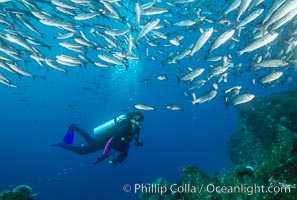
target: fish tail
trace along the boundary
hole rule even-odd
[[[261,35],[264,36],[267,28],[265,25],[263,25],[260,30],[261,31]]]
[[[22,75],[18,73],[17,74],[17,75],[20,81],[21,79],[22,81]]]
[[[134,43],[136,47],[137,51],[138,50],[140,56],[141,54],[137,41],[135,39],[135,43]]]
[[[229,107],[229,105],[227,100],[224,100],[224,102],[227,110]]]
[[[65,75],[68,75],[68,72],[71,70],[65,69],[64,70],[66,71],[63,71],[67,74]]]
[[[180,82],[181,77],[180,79],[180,77],[176,76],[178,83],[179,85]]]
[[[37,76],[36,75],[32,75],[33,81],[35,82]]]
[[[122,22],[122,23],[126,24],[128,20],[129,19],[125,16],[121,16],[120,18]]]
[[[207,54],[203,56],[203,60],[206,60],[210,58],[209,54]]]
[[[129,68],[129,67],[126,63],[125,66],[127,73]]]
[[[84,69],[87,69],[87,65],[86,67],[87,63],[84,63],[83,65]]]
[[[206,54],[207,57],[205,58],[210,58],[211,54],[213,50],[211,49],[210,48],[207,52],[207,56]]]
[[[40,37],[43,39],[45,39],[45,34],[44,33],[40,33]]]

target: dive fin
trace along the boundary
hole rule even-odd
[[[69,129],[64,137],[63,141],[68,144],[72,144],[74,140],[74,131],[71,131]]]

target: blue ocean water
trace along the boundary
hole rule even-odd
[[[0,108],[1,112],[0,119],[1,126],[0,143],[1,160],[0,177],[0,189],[11,189],[20,184],[27,184],[32,186],[34,192],[38,193],[36,199],[48,200],[57,199],[85,199],[89,200],[106,199],[138,199],[139,194],[134,192],[126,193],[122,190],[123,185],[128,184],[132,185],[150,183],[162,176],[175,184],[183,176],[182,167],[189,165],[194,165],[210,174],[233,166],[227,155],[227,147],[230,135],[238,130],[236,107],[226,108],[220,92],[216,98],[209,102],[193,106],[191,102],[192,97],[185,97],[184,92],[187,87],[185,83],[178,83],[176,69],[171,66],[161,66],[160,61],[165,59],[167,54],[158,57],[156,61],[145,58],[145,48],[141,47],[141,60],[130,61],[128,72],[124,67],[104,68],[95,67],[90,63],[85,67],[69,68],[69,73],[63,73],[51,69],[47,71],[38,66],[34,61],[29,61],[30,69],[39,75],[35,80],[25,77],[19,78],[11,76],[18,89],[1,86],[0,92],[1,100]],[[131,146],[128,157],[125,162],[115,167],[106,162],[96,165],[92,164],[102,152],[82,156],[57,148],[49,146],[49,144],[61,141],[70,123],[76,123],[91,134],[93,128],[115,117],[121,110],[135,110],[134,105],[139,103],[155,106],[156,111],[142,111],[145,118],[139,139],[144,141],[144,147],[137,147]],[[231,77],[224,89],[239,83],[244,88],[252,88],[254,94],[259,95],[287,89],[287,87],[266,89],[262,86],[253,88],[250,81],[253,74],[248,74],[237,77]],[[46,36],[52,49],[43,49],[43,53],[50,57],[54,57],[62,51],[70,56],[72,52],[59,48],[57,42],[51,38]],[[206,61],[184,59],[178,64],[184,71],[189,66],[205,65]],[[36,24],[44,33],[48,32],[56,36],[59,30]],[[182,111],[172,111],[165,108],[169,104],[178,104],[184,107]],[[159,73],[168,75],[168,80],[160,81],[155,78]],[[90,60],[98,60],[96,51],[88,54]],[[211,87],[211,83],[199,91],[200,95]],[[247,64],[245,56],[235,61]],[[211,44],[207,44],[200,56],[202,57]],[[74,143],[79,144],[83,142],[77,135]],[[181,50],[176,47],[170,49],[166,48],[166,52]],[[188,44],[192,42],[188,36],[182,43]],[[227,47],[222,47],[213,55],[218,55]],[[250,40],[240,40],[243,46]],[[149,79],[148,84],[144,83],[143,79]],[[230,53],[236,58],[236,51]],[[214,38],[221,33],[216,32]],[[223,4],[223,10],[228,6]],[[102,42],[97,38],[96,43]],[[163,50],[161,44],[159,49]]]
[[[6,89],[1,90],[2,95],[1,106],[1,156],[1,189],[8,189],[19,184],[27,184],[33,187],[33,191],[38,193],[37,199],[137,199],[138,194],[127,194],[122,191],[122,186],[126,183],[149,183],[160,177],[165,177],[168,181],[177,182],[182,176],[181,167],[193,164],[210,174],[223,168],[232,166],[226,154],[228,139],[231,133],[235,132],[237,127],[237,119],[235,109],[226,110],[224,104],[219,99],[201,106],[194,107],[181,95],[175,95],[182,92],[175,79],[164,83],[157,83],[151,82],[149,86],[144,85],[140,79],[135,79],[135,88],[126,77],[125,71],[118,80],[112,79],[113,73],[106,77],[98,73],[97,77],[89,71],[93,69],[82,70],[78,73],[72,72],[67,75],[54,74],[48,75],[47,80],[29,80],[26,87],[17,91]],[[114,167],[105,162],[97,165],[92,164],[101,154],[100,152],[82,156],[60,149],[48,146],[48,144],[61,141],[70,123],[76,122],[84,129],[91,133],[94,127],[116,116],[120,110],[126,109],[134,110],[134,102],[143,102],[157,106],[155,112],[143,111],[145,118],[140,136],[144,143],[143,147],[131,147],[128,157],[124,163]],[[167,110],[164,106],[168,103],[178,103],[186,106],[184,110],[175,112]],[[76,143],[83,142],[77,137]],[[100,82],[94,85],[94,81]]]

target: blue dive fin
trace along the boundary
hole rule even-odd
[[[69,129],[64,137],[64,140],[63,141],[68,144],[72,144],[74,140],[74,131],[69,131]]]

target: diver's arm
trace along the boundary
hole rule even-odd
[[[138,130],[134,137],[134,142],[135,146],[143,146],[143,141],[139,142],[139,132],[141,131]]]
[[[98,159],[94,162],[93,163],[93,164],[97,164],[103,161],[107,158],[108,158],[108,156],[104,156],[103,154],[103,156],[96,158]]]

